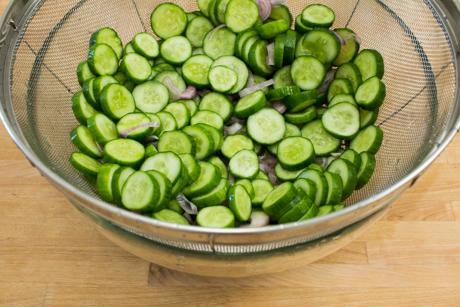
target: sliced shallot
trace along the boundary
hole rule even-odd
[[[352,38],[348,38],[350,39],[344,40],[347,42],[353,40],[354,40],[359,44],[363,43],[362,42],[361,38],[356,34],[354,33],[347,33],[344,35],[349,35],[354,37]]]
[[[248,70],[248,80],[245,88],[248,88],[253,86],[254,84],[254,78],[253,74],[251,70]]]
[[[266,21],[270,15],[271,14],[272,6],[269,0],[255,0],[256,4],[258,5],[259,11],[259,17],[262,21]]]
[[[226,126],[224,126],[224,135],[226,132],[226,135],[233,135],[235,134],[243,128],[243,124],[242,126],[241,124],[236,122],[237,123],[235,123],[228,127]]]
[[[235,182],[235,180],[231,172],[229,170],[228,173],[228,180],[230,184],[231,185],[233,186]]]
[[[320,94],[326,92],[330,84],[334,78],[335,74],[335,73],[337,69],[333,69],[327,72],[323,82],[319,88],[317,90],[317,94]]]
[[[251,222],[250,225],[251,228],[262,227],[270,224],[270,219],[269,215],[262,210],[255,210],[253,211],[252,212],[249,221]]]
[[[240,119],[235,117],[231,117],[231,118],[226,124],[227,126],[232,125],[235,123],[240,123],[238,124],[244,125],[246,124],[246,120],[244,119]]]
[[[241,98],[249,94],[262,89],[269,86],[274,84],[276,82],[272,79],[271,79],[262,83],[246,88],[242,90],[238,93],[240,97]]]
[[[195,98],[197,94],[197,90],[196,87],[192,86],[188,86],[185,91],[181,93],[180,98],[181,99],[191,99]]]
[[[289,1],[287,0],[270,0],[270,3],[272,7],[274,7],[286,4]]]
[[[191,215],[189,213],[185,212],[184,211],[183,215],[190,223],[190,224],[194,225],[194,223],[195,223],[191,217]]]
[[[280,114],[284,114],[286,112],[287,108],[281,101],[275,101],[272,105],[273,108],[277,110]]]
[[[170,77],[164,77],[161,82],[167,87],[170,93],[170,102],[176,101],[179,100],[182,93],[179,88],[175,85]]]
[[[211,40],[212,37],[218,29],[225,27],[227,26],[224,24],[222,24],[214,28],[214,30],[213,30],[208,38],[208,40]]]
[[[345,40],[339,33],[335,32],[333,32],[337,37],[339,39],[340,43],[342,46],[346,45],[346,41]]]
[[[268,55],[267,56],[267,60],[266,60],[268,65],[275,65],[274,55],[275,49],[275,43],[269,43],[271,44],[267,45],[267,51]]]
[[[198,213],[198,209],[196,205],[194,203],[187,199],[183,193],[179,193],[176,199],[183,210],[189,214],[191,214],[195,215]]]
[[[124,130],[119,133],[118,138],[125,138],[129,135],[128,134],[139,129],[151,127],[159,127],[161,123],[157,122],[151,122],[143,124],[127,129]]]

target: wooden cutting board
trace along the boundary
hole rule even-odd
[[[414,306],[460,306],[460,134],[416,184],[406,192],[384,218],[363,235],[341,250],[315,263],[283,273],[240,279],[210,278],[182,274],[150,264],[128,253],[103,237],[82,219],[57,190],[48,183],[29,163],[0,124],[0,306],[238,306]],[[0,15],[9,1],[0,0]]]

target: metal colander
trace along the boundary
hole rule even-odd
[[[299,15],[304,7],[314,2],[325,4],[334,10],[336,18],[333,28],[347,27],[359,34],[363,41],[361,48],[378,49],[385,61],[385,75],[383,80],[387,87],[387,97],[380,111],[377,123],[385,132],[383,144],[377,156],[377,168],[369,184],[361,190],[354,193],[347,202],[348,208],[329,215],[299,223],[271,226],[259,229],[235,229],[217,230],[164,223],[123,210],[101,201],[92,187],[69,163],[69,155],[77,150],[69,140],[69,132],[78,125],[71,108],[71,95],[81,90],[76,77],[76,66],[87,57],[89,36],[100,27],[110,27],[116,30],[125,45],[136,33],[146,31],[153,34],[150,24],[150,14],[161,1],[155,0],[40,0],[16,1],[11,2],[3,15],[0,42],[1,88],[1,117],[9,133],[31,162],[54,185],[106,236],[121,246],[147,260],[175,269],[199,274],[219,276],[242,276],[283,270],[316,260],[340,248],[373,224],[416,179],[439,154],[458,131],[459,124],[458,75],[458,2],[453,0],[355,0],[289,1],[287,5],[294,16]],[[173,1],[189,12],[198,9],[195,0]]]

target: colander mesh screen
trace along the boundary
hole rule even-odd
[[[370,48],[378,50],[385,60],[385,75],[383,80],[387,88],[387,97],[380,111],[377,123],[384,131],[384,142],[377,156],[377,169],[369,184],[350,198],[348,204],[367,198],[384,190],[396,183],[417,167],[432,149],[447,122],[454,99],[455,83],[455,70],[452,50],[445,30],[428,1],[400,0],[326,0],[313,2],[325,4],[336,12],[336,20],[332,28],[348,27],[356,32],[362,39],[361,49]],[[76,77],[77,64],[86,59],[90,34],[101,27],[110,27],[116,30],[125,45],[136,33],[146,31],[153,34],[150,24],[150,14],[161,1],[155,0],[143,0],[123,1],[116,0],[42,1],[37,2],[15,46],[14,61],[11,73],[11,84],[12,100],[17,119],[24,135],[32,149],[42,161],[64,179],[84,192],[97,198],[97,193],[69,163],[68,158],[76,149],[69,139],[69,132],[78,125],[71,108],[71,96],[81,90]],[[313,1],[291,1],[287,3],[294,17],[301,13],[302,9]],[[247,252],[261,247],[234,247],[216,247],[223,252]],[[176,3],[189,12],[197,10],[196,1],[170,1]],[[208,251],[208,246],[194,246],[175,242],[162,242],[184,248]],[[299,241],[291,241],[290,246]],[[267,249],[280,247],[276,245]]]

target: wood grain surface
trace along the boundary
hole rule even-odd
[[[241,279],[211,278],[178,273],[146,262],[128,253],[106,239],[84,221],[56,189],[49,184],[28,162],[9,137],[4,127],[0,125],[0,306],[393,306],[460,306],[460,134],[416,184],[406,192],[384,218],[363,235],[339,251],[315,263],[287,272]],[[0,14],[8,1],[0,0]]]

